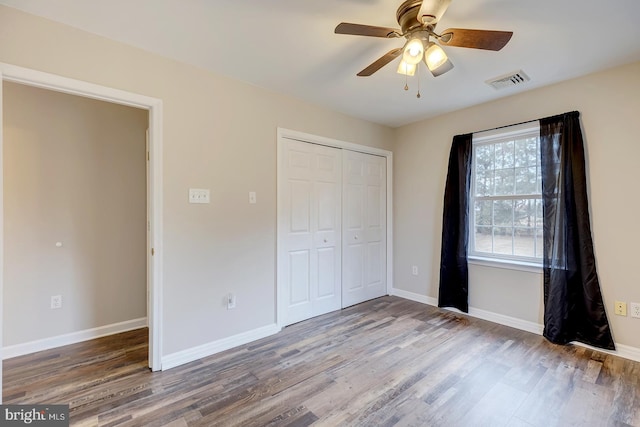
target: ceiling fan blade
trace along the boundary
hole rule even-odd
[[[423,0],[419,12],[418,10],[417,19],[420,23],[428,25],[433,25],[437,23],[441,18],[444,13],[445,13],[451,2],[451,0]]]
[[[382,27],[342,22],[335,29],[335,33],[338,34],[354,35],[374,37],[391,38],[399,37],[400,33],[395,29],[386,27]]]
[[[439,42],[444,45],[450,46],[499,51],[508,43],[514,32],[500,31],[451,28],[443,31]]]
[[[357,74],[357,76],[363,77],[364,76],[370,76],[396,58],[402,53],[402,48],[397,48],[392,50],[391,50],[374,62]]]

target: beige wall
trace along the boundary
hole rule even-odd
[[[636,258],[640,229],[637,225],[640,203],[635,187],[638,182],[638,160],[640,156],[640,62],[513,96],[420,122],[398,129],[394,153],[395,287],[436,299],[438,289],[443,193],[452,136],[544,117],[575,110],[580,111],[585,136],[592,226],[597,263],[604,299],[616,342],[640,349],[640,319],[613,315],[614,300],[640,302],[640,273]],[[470,269],[470,306],[537,323],[542,323],[542,275],[473,265]],[[411,264],[420,266],[420,276],[411,276]]]
[[[391,129],[342,115],[310,104],[220,76],[112,41],[5,7],[0,7],[0,61],[121,89],[161,99],[164,103],[164,168],[163,172],[164,258],[163,355],[168,354],[271,324],[275,321],[276,201],[276,128],[282,127],[345,141],[390,149],[394,134]],[[210,205],[188,205],[187,192],[190,187],[211,189]],[[224,296],[232,290],[237,296],[237,309],[228,311],[223,303]],[[248,205],[248,191],[257,191],[257,205]]]
[[[111,324],[146,317],[146,208],[145,133],[147,126],[147,111],[5,82],[3,86],[4,176],[4,256],[3,345],[14,345]],[[60,294],[64,300],[62,309],[50,310],[50,298]]]

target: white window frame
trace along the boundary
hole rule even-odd
[[[536,121],[473,134],[472,145],[472,155],[471,186],[469,196],[469,237],[468,241],[469,249],[468,257],[471,263],[490,266],[495,266],[503,268],[539,272],[542,267],[542,258],[492,253],[475,251],[475,203],[476,199],[487,200],[538,199],[542,200],[541,194],[521,194],[510,196],[485,196],[477,199],[475,187],[476,183],[476,150],[478,146],[492,144],[535,136],[539,140],[540,129],[539,122]]]

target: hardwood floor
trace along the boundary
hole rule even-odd
[[[147,346],[145,329],[4,361],[4,403],[69,403],[72,425],[129,426],[302,426],[311,425],[326,426],[640,426],[640,364],[577,346],[554,346],[539,336],[394,297],[385,297],[287,327],[277,335],[170,370],[152,373],[146,368]]]

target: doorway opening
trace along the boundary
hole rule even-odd
[[[149,334],[148,366],[153,371],[161,370],[161,342],[162,260],[162,219],[161,215],[162,161],[162,100],[132,93],[11,65],[0,63],[0,80],[78,96],[146,110],[148,114],[147,188],[145,192],[147,209],[146,274],[147,286],[146,311]],[[0,187],[0,255],[0,295],[4,295],[3,282],[5,271],[3,263],[5,238],[3,233],[5,222],[3,214],[5,199],[2,184]],[[3,128],[0,124],[0,154],[3,149]],[[2,116],[3,96],[0,84],[0,119]],[[61,249],[64,245],[64,241],[55,241],[55,247]],[[2,162],[0,162],[0,177],[4,176],[5,171]],[[0,317],[0,331],[2,330],[4,313]],[[0,356],[2,356],[2,346],[0,346]],[[0,367],[0,385],[2,372]]]

